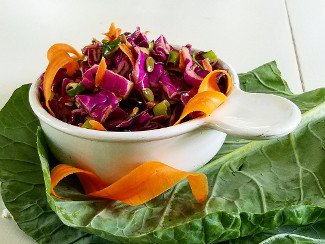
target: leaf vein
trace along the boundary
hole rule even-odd
[[[299,179],[300,197],[300,205],[303,201],[304,195],[303,188],[302,171],[303,169],[301,165],[298,153],[296,149],[296,145],[293,133],[290,133],[289,136],[290,140],[289,140],[294,154],[296,163],[299,168]]]
[[[176,189],[177,189],[179,184],[177,184],[174,188],[171,193],[171,195],[162,214],[160,218],[160,222],[159,220],[158,224],[154,230],[158,230],[162,225],[164,221],[165,215],[166,217],[168,213],[168,209],[169,210],[173,200],[175,196]]]
[[[267,206],[266,202],[265,195],[263,188],[259,181],[254,177],[243,171],[237,171],[237,172],[242,174],[246,176],[252,180],[253,180],[253,181],[257,186],[260,193],[260,197],[262,202],[263,213],[267,212]]]
[[[259,82],[264,86],[269,89],[277,92],[278,93],[283,94],[289,96],[293,94],[291,94],[281,90],[276,90],[272,87],[266,84],[259,76],[255,71],[252,71],[252,73]]]

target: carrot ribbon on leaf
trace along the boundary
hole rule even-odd
[[[185,172],[166,165],[160,162],[150,161],[139,166],[126,175],[124,176],[114,183],[106,187],[97,175],[91,172],[76,168],[65,164],[61,164],[53,168],[51,172],[51,193],[57,197],[63,198],[55,193],[54,188],[63,178],[74,173],[77,173],[87,195],[103,198],[117,200],[121,201],[132,206],[140,205],[152,199],[161,194],[185,178],[187,179],[191,187],[192,193],[198,202],[203,202],[206,198],[208,194],[208,183],[206,175],[199,173]]]
[[[56,116],[50,107],[49,102],[52,93],[51,89],[52,87],[53,81],[57,73],[61,68],[65,68],[67,73],[69,76],[75,73],[79,69],[79,65],[77,61],[82,58],[82,54],[78,53],[74,48],[66,44],[59,43],[53,45],[48,51],[47,55],[49,62],[44,75],[43,86],[44,93],[45,103],[51,115]],[[75,54],[74,56],[70,56],[69,53]]]
[[[79,175],[78,176],[82,184],[86,194],[97,191],[102,189],[106,186],[105,185],[100,179],[97,175],[91,172],[76,168],[72,166],[65,164],[60,164],[58,165],[52,169],[51,174],[51,193],[55,196],[59,198],[64,198],[61,196],[56,194],[54,190],[54,187],[64,178],[69,175],[76,173],[84,173]]]

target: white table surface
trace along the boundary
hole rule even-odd
[[[189,43],[198,49],[207,50],[213,49],[218,56],[230,63],[239,73],[248,71],[272,60],[276,60],[284,78],[288,83],[292,91],[298,93],[325,85],[325,0],[207,0],[203,1],[145,0],[138,0],[135,6],[132,0],[117,1],[99,0],[90,1],[82,0],[56,0],[52,1],[20,0],[0,0],[0,41],[1,53],[0,66],[1,72],[0,87],[0,108],[2,108],[14,90],[23,84],[34,82],[47,66],[46,54],[47,50],[52,44],[60,42],[67,43],[80,50],[84,46],[91,42],[92,37],[103,38],[101,34],[107,31],[112,20],[124,31],[132,31],[139,25],[143,31],[150,30],[149,39],[155,39],[163,33],[170,43],[183,44]],[[0,243],[26,244],[35,242],[18,228],[14,221],[6,218],[0,218]],[[0,201],[0,213],[4,208],[3,202]]]

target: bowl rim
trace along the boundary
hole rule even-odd
[[[55,129],[67,134],[86,139],[100,141],[151,141],[164,139],[178,136],[197,129],[211,129],[202,126],[208,117],[195,119],[173,126],[158,129],[142,131],[124,132],[91,130],[66,123],[54,117],[43,108],[39,100],[39,91],[38,87],[41,81],[39,77],[31,86],[29,92],[29,102],[32,109],[40,121],[42,127],[42,122]],[[227,70],[232,80],[232,87],[239,87],[239,79],[234,69],[227,63],[221,59],[217,59],[222,68]]]

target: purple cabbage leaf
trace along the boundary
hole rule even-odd
[[[100,123],[103,123],[106,119],[110,113],[116,109],[118,105],[118,100],[116,96],[111,92],[106,90],[103,90],[97,94],[91,95],[76,95],[76,101],[80,106],[82,108],[86,111],[89,116]]]

